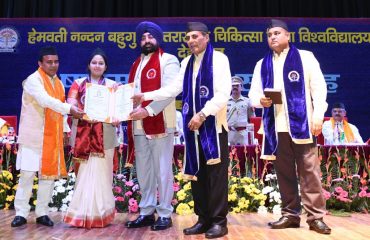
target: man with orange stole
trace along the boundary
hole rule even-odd
[[[51,47],[44,47],[40,49],[38,62],[39,68],[22,83],[23,87],[22,103],[20,119],[18,143],[19,147],[17,158],[16,167],[21,173],[14,203],[16,215],[10,226],[14,227],[18,227],[27,223],[26,219],[30,210],[29,202],[32,190],[35,173],[38,172],[38,185],[37,202],[35,212],[37,217],[36,223],[48,226],[53,226],[53,222],[48,216],[48,204],[52,195],[54,184],[54,180],[67,176],[64,159],[63,138],[63,114],[70,114],[77,118],[82,117],[83,112],[77,108],[65,103],[65,93],[63,84],[56,75],[59,65],[59,60],[55,48]]]

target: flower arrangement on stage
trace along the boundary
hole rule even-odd
[[[177,214],[181,215],[185,215],[190,214],[194,212],[194,203],[193,198],[191,192],[191,182],[184,179],[182,174],[183,173],[179,172],[174,176],[174,197],[172,201],[173,207],[174,205],[174,210]]]
[[[14,208],[14,204],[15,194],[18,186],[19,178],[21,174],[18,174],[15,179],[14,178],[13,176],[9,171],[3,170],[4,171],[0,171],[0,209],[3,207],[5,210]],[[35,175],[31,195],[31,197],[29,203],[31,207],[32,211],[35,207],[37,203],[38,178]],[[14,181],[15,180],[16,184],[14,185],[13,186]]]
[[[0,173],[0,209],[4,208],[8,209],[9,207],[9,200],[13,200],[13,198],[14,196],[8,194],[12,188],[13,184],[12,179],[13,181],[13,176],[9,171],[5,170],[1,172]]]
[[[51,206],[51,211],[60,211],[64,212],[67,211],[69,204],[72,199],[72,196],[74,191],[74,187],[76,179],[75,173],[73,172],[69,172],[68,174],[68,178],[66,179],[60,179],[56,181],[55,182],[54,188],[51,201],[49,204],[50,208]]]
[[[367,213],[370,205],[370,192],[368,188],[369,184],[368,176],[369,172],[369,163],[364,156],[360,155],[359,151],[355,151],[355,154],[350,154],[346,148],[344,149],[333,149],[331,153],[327,157],[326,161],[322,161],[322,167],[321,165],[324,196],[326,200],[327,208],[336,211],[342,211],[351,212],[349,211],[363,212]],[[324,156],[320,155],[321,159]],[[359,171],[363,168],[361,172]]]
[[[141,195],[138,183],[137,178],[131,176],[135,176],[135,172],[133,174],[129,168],[124,168],[122,173],[114,175],[113,180],[113,192],[116,202],[116,208],[118,212],[124,212],[137,213],[139,210],[138,204],[140,203]]]
[[[369,173],[370,163],[363,152],[347,148],[332,148],[327,155],[320,151],[323,189],[328,211],[346,211],[367,212],[370,205]],[[230,212],[236,213],[256,211],[260,213],[270,212],[281,214],[281,198],[276,178],[270,163],[265,163],[262,169],[263,181],[257,177],[258,170],[254,160],[250,167],[245,166],[247,177],[241,175],[239,164],[234,157],[230,163],[229,174],[229,189],[228,200]],[[118,212],[126,212],[137,213],[139,209],[138,205],[141,198],[140,190],[136,176],[135,168],[126,168],[122,165],[118,174],[113,176],[113,192],[116,202],[116,208]],[[15,171],[16,147],[11,145],[3,145],[0,149],[0,209],[14,209],[14,199],[20,175]],[[194,203],[191,192],[191,183],[185,180],[180,171],[182,160],[177,158],[178,164],[174,165],[174,182],[173,186],[174,192],[172,203],[175,212],[180,215],[190,214],[194,212]],[[56,181],[50,206],[52,211],[65,211],[68,207],[72,197],[75,180],[75,174],[70,171],[69,178]],[[35,176],[30,204],[33,209],[37,201],[38,180]]]
[[[277,178],[276,174],[267,174],[264,180],[265,186],[262,190],[262,193],[266,195],[267,197],[266,205],[264,206],[260,206],[258,210],[259,213],[262,213],[271,212],[277,215],[281,215],[281,197],[279,188],[277,182]]]
[[[229,180],[229,188],[228,195],[229,211],[233,213],[252,212],[257,211],[260,206],[265,206],[265,202],[267,197],[262,191],[264,185],[263,181],[257,179],[253,179],[248,177],[244,177],[240,178],[240,177],[231,176]]]

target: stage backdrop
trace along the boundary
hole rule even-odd
[[[74,79],[85,76],[87,65],[87,60],[91,52],[98,47],[106,51],[109,59],[108,77],[123,83],[127,83],[130,66],[140,53],[135,28],[140,21],[151,20],[157,23],[164,29],[164,50],[175,55],[181,60],[189,54],[184,38],[187,21],[204,21],[209,27],[212,44],[216,49],[225,53],[229,58],[232,74],[241,76],[244,80],[244,88],[243,95],[247,95],[249,89],[255,63],[265,55],[268,50],[265,31],[269,18],[165,18],[143,19],[70,19],[66,18],[58,19],[0,19],[0,115],[19,115],[21,106],[22,82],[26,77],[37,69],[37,54],[40,47],[46,45],[53,45],[58,49],[60,62],[59,75],[65,86],[67,92]],[[357,126],[365,142],[370,135],[369,113],[370,67],[369,63],[370,49],[370,19],[326,19],[304,18],[285,18],[291,32],[291,40],[298,48],[312,51],[320,63],[327,83],[329,110],[325,115],[330,117],[330,107],[333,102],[341,101],[346,105],[349,121]]]

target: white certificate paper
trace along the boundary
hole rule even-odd
[[[111,123],[115,118],[119,121],[128,121],[129,115],[133,109],[133,102],[131,98],[133,95],[133,84],[127,84],[119,86],[115,91],[113,88],[102,85],[87,83],[86,86],[85,103],[84,110],[85,114],[84,118],[88,120],[95,120],[101,122]]]

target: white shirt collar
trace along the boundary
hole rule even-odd
[[[289,47],[289,46],[283,50],[280,54],[281,55],[277,54],[279,53],[273,52],[274,56],[274,59],[279,58],[283,56],[284,56],[285,58],[288,53],[290,48]]]

